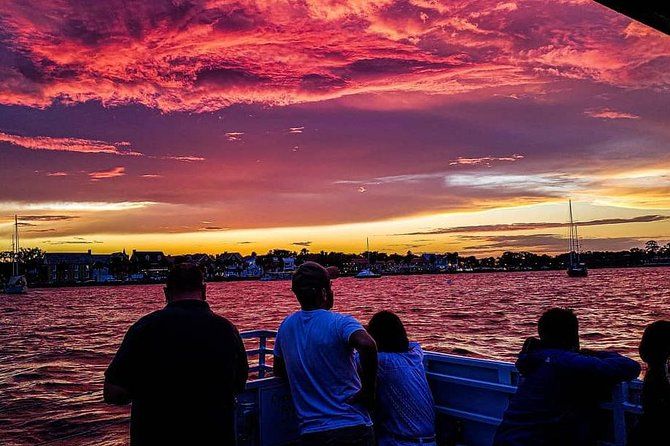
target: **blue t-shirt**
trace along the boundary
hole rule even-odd
[[[433,398],[427,380],[423,362],[423,352],[419,344],[415,342],[410,342],[408,352],[402,353],[378,352],[377,397],[375,424],[379,435],[378,441],[380,445],[389,446],[397,446],[409,443],[402,438],[422,438],[427,439],[421,444],[434,445],[434,441],[426,440],[435,435],[435,416]]]
[[[299,311],[287,317],[280,326],[275,343],[274,354],[284,360],[293,400],[300,423],[301,434],[317,432],[359,425],[373,425],[365,408],[349,404],[345,401],[360,390],[361,384],[354,359],[354,351],[349,345],[349,337],[355,332],[364,328],[353,316],[339,314],[328,310]]]

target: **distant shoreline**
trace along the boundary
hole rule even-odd
[[[382,277],[397,276],[442,275],[449,276],[464,274],[515,273],[539,272],[560,271],[564,271],[564,269],[527,269],[505,270],[490,270],[484,269],[468,271],[438,272],[433,271],[419,272],[387,273],[382,275]],[[95,287],[111,287],[141,285],[158,285],[165,284],[165,281],[157,281],[146,280],[142,281],[119,282],[67,283],[29,285],[29,289],[66,288]],[[654,268],[670,268],[670,264],[648,264],[644,265],[624,266],[612,266],[594,267],[588,269],[592,270],[615,269]],[[254,277],[255,278],[241,278],[227,279],[207,280],[206,283],[231,282],[266,282]],[[354,274],[342,274],[338,278],[354,277]],[[289,281],[290,279],[269,280],[268,282]],[[377,280],[375,279],[365,279],[368,280]]]

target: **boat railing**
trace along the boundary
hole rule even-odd
[[[474,446],[490,446],[495,432],[509,401],[519,382],[519,375],[513,364],[507,362],[474,358],[427,351],[424,359],[427,376],[433,394],[437,416],[436,425],[438,437],[445,439],[451,444]],[[258,339],[247,352],[250,358],[258,357],[257,364],[250,369],[258,378],[249,380],[246,392],[239,397],[238,420],[238,445],[261,446],[279,446],[291,444],[298,438],[297,420],[288,387],[285,381],[271,377],[272,368],[266,356],[273,354],[270,345],[277,333],[273,330],[256,330],[241,333],[242,338],[247,342]],[[641,384],[638,380],[616,386],[610,401],[603,404],[597,427],[601,446],[625,446],[629,429],[641,412],[640,402]]]
[[[267,356],[273,354],[273,349],[268,347],[268,341],[274,340],[277,331],[267,330],[255,330],[242,332],[239,334],[243,340],[258,340],[257,345],[253,345],[256,348],[246,349],[247,357],[250,358],[257,358],[257,361],[252,361],[252,365],[249,370],[252,375],[256,374],[259,379],[265,378],[269,372],[273,370],[272,366],[268,364]]]

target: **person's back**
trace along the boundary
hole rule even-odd
[[[670,360],[670,321],[658,321],[649,325],[645,330],[639,349],[641,358],[647,363],[648,367],[645,375],[642,393],[642,400],[643,412],[638,425],[633,431],[629,442],[630,446],[643,446],[659,444],[670,441],[670,380],[668,368]]]
[[[106,372],[106,385],[123,389],[132,403],[131,418],[131,445],[176,444],[208,445],[234,443],[234,395],[243,390],[247,376],[248,366],[243,344],[235,327],[224,318],[214,314],[203,299],[176,299],[169,302],[166,307],[142,318],[130,328],[117,354]],[[109,402],[118,403],[122,401],[106,395]],[[191,267],[179,265],[183,270]]]
[[[363,329],[362,325],[352,317],[330,311],[332,304],[332,295],[327,271],[318,264],[308,262],[300,266],[294,275],[293,288],[301,303],[301,310],[287,317],[279,328],[275,344],[275,373],[279,376],[288,378],[293,400],[300,423],[301,440],[302,444],[333,445],[345,444],[358,445],[371,445],[373,440],[370,417],[365,406],[373,394],[376,363],[376,349],[373,341]],[[365,358],[360,378],[354,360],[354,348]]]
[[[423,351],[418,343],[409,341],[404,327],[401,321],[394,313],[383,311],[374,315],[367,327],[370,334],[378,345],[377,399],[374,414],[374,423],[379,446],[400,446],[420,444],[429,446],[435,444],[435,417],[433,397],[428,384],[423,363]]]
[[[576,316],[569,310],[555,309],[547,311],[540,321],[540,340],[533,338],[527,340],[516,364],[522,378],[516,393],[512,397],[496,434],[494,446],[583,446],[595,444],[594,418],[601,402],[610,396],[613,387],[616,383],[633,379],[639,374],[640,368],[637,362],[612,352],[579,351]],[[552,334],[543,333],[543,322],[547,323]],[[567,324],[567,329],[552,326]]]
[[[283,358],[286,364],[287,376],[293,390],[296,408],[301,416],[302,432],[316,431],[326,423],[330,429],[351,425],[370,424],[370,419],[364,407],[350,405],[346,400],[357,393],[361,385],[354,363],[353,350],[348,344],[347,339],[352,332],[361,328],[354,318],[323,309],[307,311],[298,311],[287,318],[280,327],[275,352]],[[317,394],[321,398],[313,398]]]

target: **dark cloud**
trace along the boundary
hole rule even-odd
[[[67,215],[21,215],[20,219],[24,221],[61,221],[77,219],[79,218],[79,216]]]
[[[535,223],[519,223],[465,226],[446,228],[439,228],[432,230],[407,233],[395,235],[423,235],[452,234],[472,232],[497,232],[524,231],[555,228],[567,227],[570,223],[562,222],[537,222]],[[644,223],[670,220],[670,216],[658,215],[654,214],[628,218],[616,218],[602,219],[578,222],[578,226],[598,226],[637,223]]]
[[[307,247],[311,246],[312,245],[312,241],[299,241],[297,242],[293,242],[292,245]]]
[[[517,251],[529,251],[539,253],[558,253],[567,251],[567,239],[551,234],[531,234],[533,235],[493,236],[459,236],[458,239],[465,242],[472,242],[472,244],[465,246],[464,250],[472,252],[499,252],[504,250]],[[612,237],[608,238],[584,238],[579,240],[583,251],[603,251],[607,250],[614,251],[625,250],[642,245],[646,240],[633,237]]]

